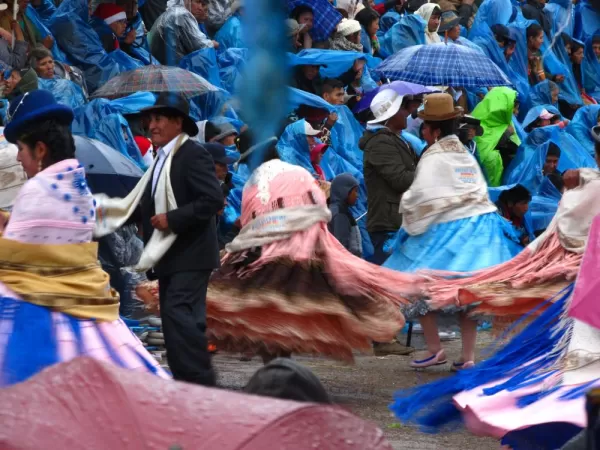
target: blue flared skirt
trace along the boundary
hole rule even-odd
[[[462,272],[468,272],[486,268],[502,263],[516,256],[523,248],[519,243],[513,226],[498,214],[494,212],[434,225],[429,228],[425,233],[415,236],[409,235],[404,229],[400,229],[392,246],[393,252],[383,266],[395,270],[405,272],[412,272],[423,269],[429,269]]]

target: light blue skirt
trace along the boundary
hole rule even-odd
[[[523,248],[519,243],[513,226],[506,220],[494,212],[434,225],[424,233],[416,236],[409,235],[404,229],[400,229],[392,246],[393,252],[384,264],[384,267],[403,272],[412,272],[423,269],[429,269],[462,272],[469,272],[500,264],[516,256]]]
[[[495,212],[431,226],[425,233],[415,236],[409,235],[404,229],[400,229],[391,245],[393,252],[383,265],[387,268],[403,272],[413,272],[424,269],[442,270],[457,272],[470,272],[500,264],[511,259],[524,249],[519,243],[514,226]],[[430,309],[425,301],[421,299],[403,308],[404,316],[409,320],[428,313]],[[467,309],[453,306],[442,310],[445,313],[455,313]]]

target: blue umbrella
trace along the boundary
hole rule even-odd
[[[399,51],[387,59],[374,70],[377,74],[388,79],[405,81],[428,86],[445,86],[469,88],[499,86],[510,86],[511,82],[498,66],[482,53],[463,45],[440,43],[434,44],[413,46]]]
[[[353,112],[359,113],[369,108],[372,101],[376,94],[385,89],[392,89],[400,95],[418,95],[435,92],[435,90],[418,84],[402,81],[395,81],[388,84],[383,84],[375,89],[370,91],[365,94],[353,109]]]
[[[94,193],[103,193],[113,197],[125,197],[135,186],[144,173],[134,162],[116,150],[99,141],[85,137],[79,136],[74,136],[76,151],[76,157],[80,163],[84,166],[86,173],[86,177],[90,190]]]
[[[342,15],[334,8],[328,0],[288,0],[288,8],[291,13],[296,7],[303,5],[310,7],[313,11],[313,27],[310,32],[311,35],[314,41],[318,42],[327,41],[339,23],[342,19]]]

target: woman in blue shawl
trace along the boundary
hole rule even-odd
[[[600,101],[600,30],[599,33],[588,39],[585,44],[584,51],[584,56],[581,65],[583,81],[583,86],[587,94],[597,101]]]

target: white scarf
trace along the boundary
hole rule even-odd
[[[259,216],[244,226],[236,238],[226,246],[226,250],[231,253],[265,245],[274,242],[290,238],[293,233],[306,230],[317,223],[321,222],[328,223],[331,219],[331,213],[328,208],[316,205],[314,206],[302,206],[278,210]]]
[[[441,139],[426,150],[418,164],[413,185],[402,195],[399,212],[404,216],[402,226],[409,235],[418,235],[424,233],[432,225],[480,215],[496,211],[496,207],[489,199],[487,185],[477,162],[455,135],[451,135]]]
[[[152,181],[154,169],[159,158],[157,158],[135,187],[126,198],[110,198],[104,194],[94,195],[98,212],[94,232],[94,237],[103,237],[122,227],[137,207],[148,185]],[[155,209],[156,214],[162,214],[177,209],[177,205],[172,188],[170,177],[171,165],[174,154],[189,138],[188,134],[183,133],[178,136],[175,146],[166,159],[158,179],[154,195]],[[150,239],[146,245],[138,263],[133,269],[137,271],[146,271],[154,267],[169,249],[178,236],[169,230],[165,231],[154,229]]]

